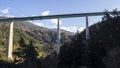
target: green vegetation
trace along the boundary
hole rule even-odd
[[[120,49],[119,51],[120,47],[120,18],[118,14],[117,13],[112,16],[111,15],[106,12],[108,11],[106,11],[102,21],[92,25],[89,27],[90,31],[90,39],[88,40],[85,39],[85,29],[83,32],[79,33],[77,33],[74,37],[73,35],[72,41],[68,42],[67,42],[61,47],[61,51],[58,62],[59,61],[58,65],[63,67],[70,68],[78,68],[84,66],[86,66],[88,68],[118,68],[120,67],[119,62],[120,64],[120,58],[119,60],[120,54]]]
[[[7,64],[13,67],[17,65],[19,67],[20,66],[22,68],[21,66],[23,66],[24,67],[27,63],[27,66],[29,66],[31,67],[28,67],[29,68],[32,67],[33,66],[30,66],[30,65],[34,64],[34,66],[40,67],[40,63],[42,63],[39,61],[43,59],[52,53],[56,51],[55,50],[56,45],[55,47],[57,36],[57,32],[53,30],[42,27],[40,27],[31,23],[27,22],[23,22],[19,21],[14,23],[14,30],[13,47],[13,53],[14,61],[9,61],[8,63],[6,56],[6,49],[8,38],[9,26],[8,22],[3,22],[5,23],[1,22],[0,25],[0,63],[5,64]],[[67,39],[63,41],[69,40],[69,35],[66,33],[62,33],[63,35],[67,34],[67,36],[62,39]],[[35,67],[33,67],[33,68],[37,68]],[[16,65],[14,65],[15,63]],[[35,61],[35,64],[34,63]]]
[[[36,61],[40,59],[37,58],[38,54],[38,53],[35,48],[33,44],[33,42],[34,41],[30,40],[28,45],[25,44],[23,37],[22,36],[19,42],[20,46],[20,48],[17,48],[13,53],[14,57],[15,55],[14,62],[15,63],[19,64],[17,63],[21,64],[19,63],[23,64],[24,62],[26,64],[28,68],[37,68],[38,67],[37,62],[39,64],[41,63]]]

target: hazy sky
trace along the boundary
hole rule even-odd
[[[13,16],[17,17],[26,16],[31,16],[46,15],[63,14],[74,13],[78,13],[95,12],[100,12],[104,10],[104,9],[108,9],[110,11],[116,8],[120,9],[120,0],[0,0],[0,16]],[[78,29],[82,30],[85,26],[85,18],[69,18],[65,19],[61,19],[61,28],[63,29],[74,31],[77,29]],[[56,19],[51,19],[53,20],[47,20],[35,21],[31,21],[34,23],[38,25],[47,27],[51,28],[55,28],[56,26]],[[89,20],[90,25],[97,22],[101,20],[101,18],[99,17],[90,17]]]

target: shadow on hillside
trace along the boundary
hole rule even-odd
[[[61,66],[59,63],[59,59],[57,59],[57,56],[55,52],[49,55],[45,58],[41,60],[41,68],[68,68],[64,66]]]
[[[40,61],[42,60],[38,59],[37,60],[36,62],[28,62],[30,63],[26,62],[20,63],[15,63],[12,61],[0,61],[0,68],[41,68],[41,62]]]
[[[55,53],[51,53],[53,54],[47,56],[46,58],[42,59],[37,59],[37,61],[33,63],[34,62],[29,63],[25,62],[21,63],[16,63],[12,61],[0,61],[0,68],[57,68],[56,58],[56,54]]]

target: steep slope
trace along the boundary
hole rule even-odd
[[[55,31],[53,31],[47,28],[38,26],[28,22],[24,22],[18,21],[14,23],[14,35],[13,44],[14,44],[13,48],[15,49],[19,47],[19,43],[20,37],[21,36],[25,39],[25,43],[28,44],[31,39],[34,41],[34,44],[37,48],[38,46],[38,52],[40,52],[40,54],[42,53],[43,54],[43,52],[46,56],[46,54],[51,54],[48,52],[52,52],[56,49],[54,49],[55,47],[57,36],[57,32]],[[8,38],[9,26],[8,22],[5,23],[1,22],[0,25],[0,48],[1,56],[0,54],[1,58],[0,56],[1,61],[5,56],[6,48],[7,43],[6,42]],[[69,40],[70,36],[68,33],[64,32],[65,33],[61,33],[61,38],[62,36],[61,43],[61,44],[68,40]],[[40,57],[44,57],[44,55],[42,55],[40,55]]]
[[[113,17],[115,18],[111,18],[97,23],[91,26],[90,26],[89,30],[90,28],[90,39],[88,40],[85,39],[85,29],[84,31],[80,33],[75,35],[72,40],[71,42],[68,42],[64,44],[61,48],[61,53],[59,58],[60,62],[59,65],[63,65],[64,66],[76,68],[82,66],[84,66],[92,68],[118,68],[120,67],[119,62],[120,64],[120,58],[119,60],[120,54],[120,17]]]
[[[38,26],[28,22],[19,22],[21,21],[15,23],[15,28],[24,30],[24,32],[25,30],[27,34],[31,36],[35,35],[34,36],[33,38],[39,39],[37,38],[39,38],[43,40],[43,42],[54,43],[56,43],[57,35],[57,30],[56,32],[57,29],[52,30],[54,29],[50,29],[43,27]],[[61,37],[62,37],[64,38],[60,40],[64,41],[62,40],[66,39],[67,40],[69,35],[72,34],[72,33],[64,30],[64,32],[62,32],[63,30],[61,30]]]
[[[27,30],[48,30],[48,28],[42,27],[39,26],[26,21],[18,21],[14,23],[16,28],[23,28]]]

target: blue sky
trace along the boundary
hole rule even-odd
[[[74,13],[78,13],[95,12],[100,12],[104,10],[104,9],[108,9],[110,11],[116,8],[120,9],[120,0],[0,0],[0,16],[12,16],[16,17],[29,16],[48,15],[63,14]],[[74,32],[78,29],[83,30],[81,29],[85,28],[85,18],[69,18],[65,19],[61,19],[61,28],[64,29]],[[56,20],[55,19],[51,20],[31,21],[32,22],[35,24],[42,26],[44,26],[50,28],[55,28],[56,26]],[[101,17],[89,17],[89,23],[90,25],[97,22],[101,20]]]

